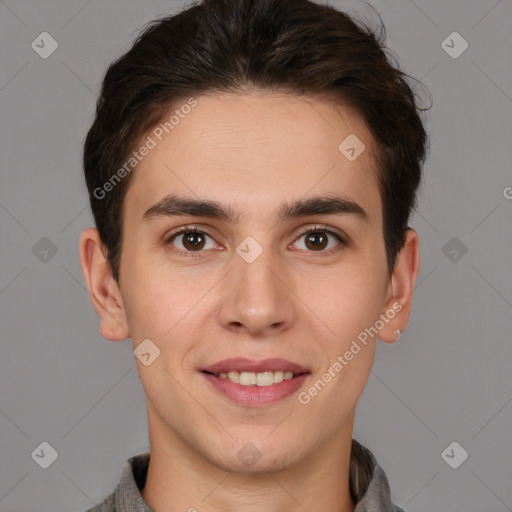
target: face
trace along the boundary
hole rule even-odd
[[[125,199],[119,301],[134,349],[145,339],[153,360],[147,366],[135,359],[147,401],[150,435],[164,443],[192,447],[195,454],[225,470],[242,472],[275,470],[311,458],[343,436],[350,436],[355,407],[368,378],[377,341],[364,328],[397,329],[398,312],[387,270],[382,228],[382,204],[378,189],[371,135],[361,119],[350,109],[309,97],[256,92],[196,96],[197,104],[166,136],[149,134],[156,144],[138,165]],[[366,147],[356,159],[338,147],[350,135],[355,135]],[[253,469],[243,455],[255,458],[262,457]]]

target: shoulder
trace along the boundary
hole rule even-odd
[[[132,457],[125,462],[122,468],[120,480],[113,492],[103,501],[97,505],[85,511],[86,512],[152,512],[151,510],[143,500],[140,491],[144,487],[146,479],[149,462],[149,451]]]
[[[116,512],[115,505],[115,498],[114,493],[111,493],[104,501],[97,505],[85,511],[86,512]]]

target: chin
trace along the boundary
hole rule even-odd
[[[277,473],[290,467],[291,462],[283,458],[277,459],[274,456],[271,460],[263,456],[258,461],[253,464],[247,464],[237,459],[226,461],[220,461],[216,465],[225,471],[243,475],[265,475],[269,473]]]
[[[241,445],[237,442],[237,446],[228,458],[218,456],[219,452],[210,455],[209,459],[211,463],[225,471],[239,474],[252,475],[256,475],[279,472],[288,468],[297,461],[298,455],[298,449],[291,446],[287,448],[281,444],[274,445],[262,439],[260,444],[257,439],[254,442],[248,441]],[[229,449],[224,449],[223,452],[227,453]],[[232,450],[233,446],[229,448]]]

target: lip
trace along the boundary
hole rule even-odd
[[[234,383],[229,380],[218,377],[210,373],[202,372],[202,374],[217,392],[236,404],[253,407],[259,407],[268,405],[283,399],[298,391],[299,389],[309,377],[310,373],[305,373],[295,376],[288,380],[283,380],[282,382],[268,386],[247,386]]]
[[[267,371],[275,371],[292,372],[296,375],[310,373],[310,370],[296,363],[280,358],[273,358],[256,361],[245,358],[231,358],[229,359],[222,360],[212,365],[202,369],[203,372],[215,373],[216,374],[223,372],[235,371],[242,372],[252,372],[257,373]]]

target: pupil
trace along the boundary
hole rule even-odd
[[[189,243],[192,247],[196,248],[200,246],[201,244],[201,235],[197,233],[189,233],[185,239],[186,243]]]
[[[308,236],[307,241],[308,245],[310,242],[314,248],[321,248],[325,247],[326,237],[321,233],[313,233]],[[197,248],[201,245],[201,235],[197,233],[189,233],[185,239],[186,244],[190,244],[192,247]]]
[[[312,242],[313,247],[317,248],[321,248],[325,247],[325,239],[326,237],[321,233],[311,233],[308,238],[308,242]],[[323,239],[319,243],[315,243],[314,239]]]

